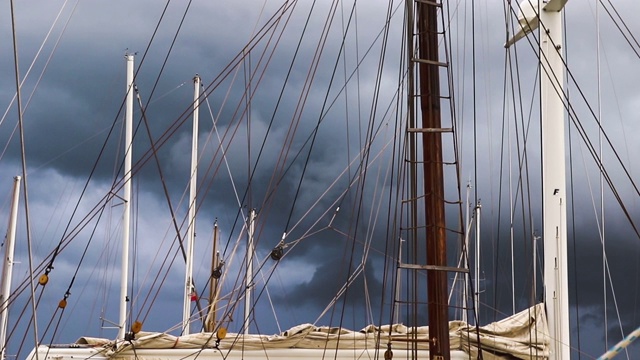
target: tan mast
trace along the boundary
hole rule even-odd
[[[218,237],[218,225],[216,220],[214,224],[212,258],[210,282],[209,301],[208,311],[205,322],[205,332],[212,332],[215,330],[216,324],[217,298],[218,294],[219,279],[221,275],[220,270],[219,254],[217,249]]]

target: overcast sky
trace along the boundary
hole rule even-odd
[[[384,298],[386,310],[380,313],[385,267],[386,242],[389,213],[386,203],[398,185],[390,172],[396,127],[397,96],[402,37],[403,3],[359,2],[353,14],[351,1],[338,3],[325,43],[321,32],[333,9],[329,3],[291,3],[278,22],[273,17],[283,5],[280,1],[171,2],[163,15],[163,5],[153,1],[66,2],[57,0],[36,4],[16,3],[15,15],[24,118],[33,258],[38,265],[78,223],[88,224],[57,257],[38,311],[41,336],[52,317],[61,323],[54,342],[70,342],[82,335],[115,337],[115,330],[99,328],[117,320],[121,207],[115,198],[103,212],[93,210],[121,175],[125,53],[136,53],[136,83],[158,156],[152,155],[147,126],[136,103],[134,162],[138,163],[134,185],[134,317],[144,319],[144,330],[166,330],[181,322],[183,260],[176,247],[176,226],[184,237],[190,163],[192,78],[199,73],[207,96],[200,113],[200,158],[195,281],[199,291],[206,290],[214,219],[219,219],[221,253],[226,261],[224,293],[238,285],[242,256],[231,257],[243,225],[238,215],[255,206],[258,211],[256,265],[264,264],[256,288],[259,293],[270,273],[269,291],[261,294],[251,331],[274,333],[303,322],[315,322],[348,275],[366,257],[366,267],[345,296],[317,324],[363,328],[368,322],[389,322],[388,288]],[[576,130],[579,126],[597,148],[598,116],[608,137],[602,137],[604,165],[632,220],[638,218],[638,194],[625,174],[640,175],[634,156],[639,152],[637,115],[640,105],[638,57],[596,1],[573,1],[566,6],[568,64],[571,69],[569,92],[577,117],[570,130],[574,212],[569,213],[572,346],[593,358],[606,350],[605,328],[609,329],[609,346],[620,338],[618,311],[626,334],[638,325],[639,242],[608,185],[604,191],[606,249],[615,295],[608,289],[605,319],[598,168]],[[540,234],[539,143],[535,54],[526,40],[516,46],[522,105],[514,106],[510,88],[505,92],[504,10],[502,0],[475,4],[476,92],[474,101],[470,3],[463,2],[451,7],[452,63],[459,124],[463,183],[470,179],[483,205],[482,306],[480,313],[484,323],[499,319],[512,312],[509,249],[509,182],[514,196],[517,311],[530,304],[531,233]],[[18,134],[10,10],[6,2],[0,11],[0,113],[6,113],[0,125],[1,216],[7,218],[11,177],[22,173]],[[22,284],[28,273],[24,205],[21,213],[14,284]],[[518,153],[505,150],[524,147],[523,125],[527,134],[528,199],[518,189]],[[632,33],[640,30],[632,17],[640,5],[632,1],[619,1],[615,6]],[[274,272],[268,255],[286,230],[291,245]],[[367,178],[359,177],[360,151],[371,138]],[[78,273],[68,298],[69,305],[60,320],[55,308]],[[33,337],[22,321],[11,341],[17,353],[17,339]],[[12,307],[10,324],[15,323],[27,300],[23,295]],[[476,168],[473,155],[473,116],[478,124]],[[386,46],[384,25],[387,11],[392,14]],[[234,331],[241,327],[240,311],[229,326]],[[599,59],[597,53],[596,27],[601,27]],[[269,299],[273,302],[278,321],[274,321]],[[382,59],[385,63],[378,81],[377,70]],[[251,107],[243,94],[250,87]],[[95,172],[79,201],[95,163]],[[87,212],[97,217],[84,223]],[[245,61],[236,60],[245,48]],[[373,97],[379,80],[379,97]],[[52,328],[44,339],[51,342]],[[173,225],[170,206],[177,219]]]

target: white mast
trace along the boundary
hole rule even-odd
[[[14,179],[13,193],[8,226],[5,244],[5,256],[3,264],[2,277],[2,282],[0,298],[0,360],[5,360],[6,340],[6,334],[8,323],[8,316],[9,298],[11,290],[11,283],[14,260],[14,248],[16,231],[17,215],[18,210],[20,185],[21,177],[17,175]]]
[[[247,260],[247,264],[245,282],[246,289],[245,292],[245,318],[244,331],[245,335],[249,333],[249,321],[251,309],[251,300],[253,281],[253,266],[252,266],[254,251],[254,230],[256,213],[255,209],[252,209],[249,214],[248,233],[248,241],[246,258]]]
[[[540,21],[542,25],[540,30],[541,78],[542,127],[543,169],[543,221],[545,302],[547,306],[551,340],[551,357],[558,359],[570,359],[569,307],[568,302],[567,239],[566,201],[567,197],[566,193],[564,97],[564,65],[561,45],[563,41],[561,11],[567,0],[556,0],[548,3],[540,13]]]
[[[124,175],[124,185],[123,202],[124,206],[123,213],[123,234],[122,249],[120,303],[119,316],[119,326],[118,339],[124,339],[126,328],[127,314],[128,294],[127,296],[128,284],[129,250],[130,236],[130,218],[131,178],[132,156],[133,118],[133,101],[134,55],[128,53],[125,57],[127,74],[125,112],[125,152]]]
[[[476,224],[475,235],[475,258],[474,263],[475,267],[474,284],[474,288],[475,292],[474,297],[474,304],[476,315],[476,324],[479,324],[480,310],[480,246],[480,238],[481,240],[480,231],[480,226],[481,206],[479,202],[475,209]]]
[[[193,257],[195,237],[195,223],[196,201],[197,179],[198,141],[199,111],[200,83],[200,78],[197,74],[194,79],[193,125],[192,140],[191,168],[190,187],[188,218],[188,226],[186,250],[185,295],[184,293],[182,335],[190,334],[189,324],[191,309],[192,296],[194,291],[192,276],[193,276]]]
[[[519,20],[522,30],[507,42],[507,47],[540,25],[539,38],[541,111],[543,216],[544,266],[544,293],[551,340],[551,359],[570,359],[570,343],[567,258],[566,193],[564,97],[564,63],[562,57],[562,43],[563,39],[561,11],[568,0],[558,0],[538,1],[537,6],[528,0],[521,2],[521,14]]]

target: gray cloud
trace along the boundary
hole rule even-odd
[[[277,110],[276,104],[310,4],[298,3],[292,19],[268,65],[260,52],[268,48],[263,41],[252,52],[250,62],[241,65],[208,96],[226,152],[225,162],[207,110],[201,113],[201,163],[211,168],[200,170],[198,233],[198,287],[205,291],[212,224],[217,217],[221,224],[223,255],[230,258],[232,245],[239,236],[238,205],[227,171],[228,162],[240,199],[250,185],[251,193],[239,207],[257,207],[260,215],[259,257],[265,257],[282,235],[310,209],[310,214],[291,232],[289,240],[298,238],[317,220],[316,230],[326,228],[334,212],[335,200],[343,206],[331,226],[292,248],[277,268],[270,287],[283,289],[272,296],[285,324],[312,321],[345,280],[347,271],[342,255],[355,236],[360,242],[372,235],[375,250],[365,268],[368,291],[374,305],[390,298],[383,292],[381,275],[388,214],[382,209],[374,226],[375,204],[370,204],[378,179],[387,179],[388,152],[383,153],[371,169],[360,194],[354,185],[340,203],[341,195],[356,172],[356,165],[330,190],[327,184],[347,167],[366,140],[364,133],[369,120],[380,41],[375,42],[386,5],[380,1],[357,8],[358,44],[352,34],[346,39],[348,59],[338,63],[336,79],[329,93],[325,114],[293,214],[288,218],[309,147],[303,145],[317,125],[341,40],[339,24],[348,20],[348,5],[337,16],[295,137],[287,136],[329,5],[318,4]],[[106,141],[107,149],[78,212],[85,213],[106,193],[120,165],[120,109],[124,88],[124,50],[137,51],[140,70],[136,81],[144,103],[153,138],[157,141],[168,128],[176,134],[157,153],[180,231],[184,235],[191,129],[187,115],[192,101],[191,78],[198,72],[207,87],[274,11],[271,3],[264,10],[252,3],[193,3],[150,102],[151,93],[186,5],[172,3],[143,63],[141,58],[162,10],[155,4],[143,0],[132,4],[124,2],[97,4],[80,2],[24,114],[30,183],[30,195],[37,260],[41,261],[58,243],[100,147]],[[502,132],[503,31],[490,20],[479,20],[477,73],[483,84],[478,99],[479,179],[477,186],[484,208],[483,286],[486,306],[480,312],[490,322],[497,313],[510,313],[510,271],[504,250],[508,250],[507,207],[498,215],[498,203],[508,198],[504,189],[499,200],[500,170],[507,158],[500,159]],[[593,328],[602,328],[601,249],[590,198],[598,182],[594,165],[582,165],[575,159],[576,200],[575,265],[578,294],[571,299],[579,311],[582,343],[591,355],[602,349],[603,336]],[[602,98],[604,127],[617,144],[626,143],[623,160],[631,165],[638,146],[631,138],[637,128],[633,120],[638,106],[637,75],[629,70],[638,60],[616,32],[606,32]],[[148,156],[135,181],[140,194],[136,200],[140,292],[152,286],[141,274],[163,273],[160,254],[173,246],[170,259],[177,254],[174,231],[153,156]],[[606,208],[608,256],[626,331],[635,325],[637,240],[613,206]],[[101,286],[112,303],[117,293],[113,269],[119,249],[103,238],[117,237],[117,230],[102,228],[90,247],[111,255],[109,264],[98,264],[98,254],[88,255],[71,296],[69,312],[78,313],[96,328],[101,310],[98,305],[86,306],[79,298]],[[591,33],[593,15],[581,2],[570,2],[567,8],[569,61],[589,101],[596,101],[594,63],[595,34]],[[23,76],[62,3],[17,6],[17,25]],[[397,71],[391,71],[400,51],[400,25],[394,25],[391,48],[387,52],[382,94],[373,125],[384,125],[373,146],[372,157],[387,147],[395,125],[393,117],[382,118],[383,109],[393,106]],[[43,314],[52,314],[91,235],[89,225],[57,261]],[[15,104],[0,129],[0,142],[8,147],[0,161],[1,172],[9,176],[20,172],[17,136],[10,137],[16,122]],[[177,256],[153,310],[180,309],[182,287],[181,254]],[[457,100],[466,106],[471,104],[470,48],[455,47],[454,55],[466,55],[466,62],[455,61]],[[532,154],[538,146],[537,106],[534,102],[528,155],[533,199],[539,198],[539,156]],[[364,276],[360,276],[348,294],[345,309],[354,315],[348,326],[363,327]],[[535,93],[535,58],[525,42],[518,49],[523,89]],[[531,275],[530,233],[521,232],[516,236],[517,277]],[[0,104],[7,107],[14,91],[11,58],[0,56]],[[266,76],[252,80],[251,137],[243,118],[245,74],[252,67]],[[625,200],[636,198],[609,150],[605,150],[605,162]],[[571,84],[572,101],[593,142],[597,138],[595,123]],[[144,325],[147,330],[167,329],[180,321],[177,310],[174,316],[150,317]],[[137,160],[151,148],[144,124],[137,134],[134,156]],[[24,95],[30,94],[46,60],[41,55],[25,84]],[[286,176],[274,171],[285,141],[291,141],[293,150],[284,166]],[[517,284],[518,308],[529,303],[531,284],[529,280]],[[265,310],[255,315],[261,331],[278,331]],[[491,1],[479,10],[503,22],[502,8]],[[462,140],[463,165],[471,165],[471,137],[467,133]],[[361,196],[364,203],[358,230],[349,227]],[[0,32],[9,40],[8,11],[0,11]],[[25,245],[20,245],[21,263],[16,273],[24,280],[26,272]],[[463,130],[472,130],[469,110],[459,111]],[[71,329],[55,339],[61,342],[71,341],[82,333]],[[374,48],[355,74],[356,53],[362,58],[372,42]],[[541,232],[539,216],[535,215],[527,230]],[[64,315],[67,328],[80,328],[72,315]],[[590,159],[585,151],[574,145],[574,158]],[[0,42],[0,53],[11,54],[10,42]],[[395,188],[380,181],[385,199]],[[106,317],[114,321],[116,306],[108,305]],[[264,152],[257,163],[257,152],[268,131]],[[610,320],[608,332],[615,338],[617,321]],[[134,312],[144,313],[149,307],[138,301]],[[240,271],[242,260],[237,260],[227,271]],[[314,208],[310,208],[326,189],[329,194]],[[56,39],[63,27],[59,22],[51,35]],[[461,178],[466,179],[474,172],[465,166]],[[177,119],[187,120],[180,128],[171,128]],[[111,221],[117,229],[119,216],[116,209]],[[451,27],[460,36],[470,28]],[[70,4],[63,10],[63,22],[71,12]],[[44,48],[47,55],[54,47],[50,39]],[[257,308],[267,310],[265,294]],[[108,139],[106,134],[115,120],[114,134]],[[250,184],[248,175],[255,164],[256,172]],[[361,255],[361,244],[356,242],[356,259]],[[268,186],[273,179],[281,182],[280,187]],[[537,215],[540,208],[534,200],[531,207]],[[104,336],[113,337],[112,330],[101,330]],[[577,182],[589,178],[592,187]],[[337,317],[322,319],[336,325]],[[342,90],[345,76],[352,81]],[[274,117],[274,127],[268,130],[268,122]],[[10,185],[0,184],[2,194]],[[525,110],[531,100],[523,98]],[[276,30],[272,46],[280,35]],[[499,246],[501,255],[492,254]]]

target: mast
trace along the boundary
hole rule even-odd
[[[424,186],[426,209],[426,217],[427,265],[438,266],[447,266],[446,249],[446,234],[444,200],[444,187],[442,161],[442,143],[441,132],[423,132]],[[448,286],[446,271],[436,270],[427,270],[430,358],[448,360],[450,357],[447,290]],[[434,65],[426,63],[420,63],[420,80],[422,127],[426,129],[441,129],[439,67]],[[417,26],[420,59],[438,62],[438,49],[437,8],[431,4],[417,2]]]
[[[186,255],[185,288],[185,293],[183,299],[183,311],[182,334],[185,335],[190,333],[190,326],[189,322],[191,313],[191,302],[194,295],[195,289],[193,285],[193,257],[195,238],[195,222],[196,202],[197,180],[197,164],[199,113],[200,78],[197,74],[194,78],[193,124],[192,139],[191,168],[188,220]]]
[[[21,177],[15,175],[14,180],[13,193],[10,211],[11,211],[7,231],[5,245],[5,256],[3,264],[2,277],[2,283],[0,297],[0,360],[6,359],[6,335],[8,323],[8,315],[9,299],[11,291],[11,283],[14,260],[14,251],[17,217],[19,201],[19,196]]]
[[[119,326],[118,339],[124,339],[127,319],[127,314],[128,294],[127,296],[128,282],[129,252],[130,234],[130,218],[131,210],[130,206],[131,190],[132,145],[133,129],[133,91],[134,69],[134,54],[127,54],[125,57],[127,74],[125,112],[125,155],[124,170],[123,219],[123,230],[120,293]]]
[[[570,342],[568,290],[566,192],[564,97],[564,65],[561,45],[563,41],[561,11],[567,0],[555,0],[547,3],[540,12],[540,51],[541,111],[543,178],[542,190],[543,194],[543,227],[545,299],[550,327],[551,343],[551,357],[558,359],[570,359]]]
[[[418,210],[417,201],[413,200],[411,209],[416,248],[424,241],[426,245],[426,266],[416,266],[427,270],[427,284],[429,328],[429,350],[431,359],[450,360],[450,352],[448,317],[446,236],[444,194],[444,176],[442,156],[442,140],[441,133],[448,130],[441,128],[441,103],[439,73],[440,67],[448,65],[438,61],[438,9],[442,6],[439,2],[407,0],[408,28],[409,84],[408,102],[409,114],[408,126],[410,134],[409,153],[411,183],[410,188],[412,199],[417,199],[418,169],[417,144],[421,143],[423,147],[422,157],[423,173],[424,208],[426,227],[426,240],[418,239],[418,225],[417,218]],[[419,99],[420,112],[417,111],[414,99]],[[419,112],[421,116],[420,125],[416,118]],[[419,68],[419,77],[415,72],[415,67]],[[418,80],[417,89],[414,80],[417,76]],[[414,46],[418,48],[416,54]]]
[[[544,258],[544,296],[549,326],[551,342],[551,359],[570,359],[570,339],[568,293],[567,236],[566,203],[567,196],[566,191],[564,98],[564,62],[562,58],[562,45],[563,35],[561,11],[568,0],[551,0],[534,4],[527,0],[520,3],[521,11],[519,20],[522,30],[506,43],[507,47],[540,26],[539,33],[540,42],[539,47],[540,71],[542,160],[543,224]]]
[[[210,332],[215,331],[216,323],[217,301],[220,274],[220,256],[217,249],[218,243],[218,225],[216,220],[214,224],[212,254],[211,272],[209,289],[209,304],[208,311],[205,322],[205,331]]]
[[[479,326],[479,320],[480,316],[479,312],[480,306],[480,263],[481,259],[480,255],[481,249],[480,243],[481,237],[480,233],[481,217],[481,204],[478,203],[475,209],[476,226],[475,233],[475,256],[474,265],[475,269],[474,282],[474,310],[476,314],[475,323]]]
[[[246,259],[247,259],[246,266],[245,287],[246,285],[245,296],[245,314],[244,333],[245,335],[249,334],[249,320],[251,309],[251,300],[253,281],[253,266],[252,266],[254,251],[254,232],[256,212],[255,209],[251,209],[249,217],[248,230],[248,239]]]

